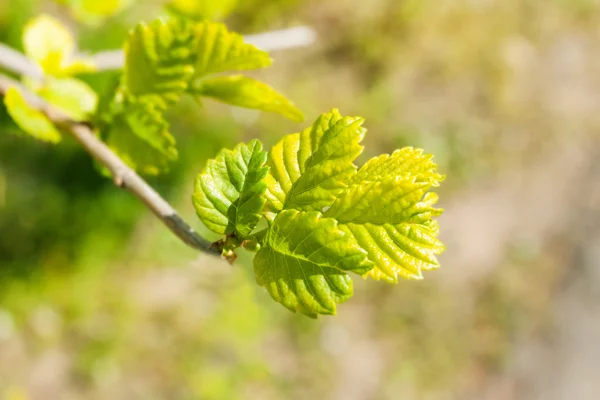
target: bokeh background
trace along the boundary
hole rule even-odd
[[[295,124],[276,116],[207,103],[203,108],[187,98],[170,115],[181,156],[170,174],[149,181],[200,231],[206,234],[189,201],[194,177],[219,148],[257,137],[268,145],[311,122],[319,114],[337,106],[344,114],[364,116],[368,130],[365,158],[411,144],[433,153],[447,179],[439,190],[445,213],[440,219],[442,239],[449,249],[440,257],[442,268],[419,282],[402,281],[397,285],[355,279],[355,298],[339,307],[338,316],[312,320],[286,311],[255,284],[250,258],[244,255],[234,267],[189,249],[175,238],[137,200],[97,173],[88,155],[69,139],[55,147],[11,134],[17,130],[0,106],[0,398],[10,400],[43,399],[514,399],[596,399],[600,390],[600,144],[600,1],[594,0],[220,0],[196,2],[236,31],[248,34],[307,24],[318,32],[318,41],[309,47],[273,53],[275,66],[257,74],[293,99],[307,115],[306,124]],[[21,49],[21,30],[28,19],[44,11],[58,17],[76,32],[82,49],[92,52],[120,47],[130,26],[165,14],[162,1],[0,0],[0,41]],[[113,72],[83,77],[102,92]]]

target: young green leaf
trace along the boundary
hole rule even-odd
[[[62,111],[73,120],[83,121],[87,119],[96,109],[98,99],[96,93],[87,84],[80,80],[73,78],[48,78],[36,91],[37,94]]]
[[[16,87],[10,87],[6,92],[4,100],[8,112],[18,126],[24,131],[36,139],[52,143],[58,143],[61,139],[61,135],[50,120],[40,111],[30,106]]]
[[[264,193],[266,189],[265,178],[268,172],[268,167],[264,166],[267,155],[262,149],[262,145],[257,139],[246,144],[240,143],[233,150],[223,149],[216,158],[208,161],[206,166],[196,179],[193,202],[199,216],[205,225],[216,233],[225,234],[234,234],[239,238],[246,238],[256,226],[261,217],[261,212],[265,203]]]
[[[181,95],[187,88],[194,69],[193,64],[195,55],[193,53],[197,40],[190,25],[175,19],[165,22],[157,19],[148,25],[140,23],[131,32],[125,45],[125,52],[126,58],[124,74],[124,81],[127,91],[134,96],[152,94],[162,96],[168,103],[174,103],[178,101]]]
[[[28,22],[24,30],[23,39],[25,54],[40,66],[46,75],[57,76],[67,76],[84,72],[91,72],[95,70],[95,65],[85,58],[75,56],[76,47],[75,41],[71,33],[56,19],[47,15],[42,15]]]
[[[362,126],[363,119],[356,117],[342,117],[336,109],[320,116],[311,127],[302,132],[286,136],[270,150],[267,165],[271,168],[267,180],[267,217],[272,219],[277,212],[284,209],[295,209],[303,211],[319,211],[328,206],[345,190],[348,180],[355,174],[356,168],[352,161],[363,151],[360,143],[366,131]]]
[[[392,282],[397,282],[399,276],[410,279],[422,279],[421,270],[435,269],[439,265],[435,255],[444,251],[444,245],[436,238],[438,230],[430,224],[432,217],[440,215],[442,210],[433,208],[438,196],[427,191],[432,187],[438,186],[442,176],[437,173],[437,166],[432,162],[431,157],[423,155],[421,150],[407,148],[394,152],[391,156],[385,155],[369,160],[353,178],[350,185],[337,199],[325,213],[326,217],[335,218],[343,229],[352,235],[363,249],[368,252],[370,260],[375,263],[375,268],[367,274],[376,279],[382,279]]]
[[[271,168],[267,180],[267,203],[264,213],[271,221],[280,210],[293,209],[303,211],[324,210],[324,216],[335,219],[343,230],[353,237],[375,265],[368,276],[396,283],[399,276],[411,279],[421,279],[421,271],[438,267],[436,256],[444,250],[444,245],[436,238],[438,231],[431,228],[431,218],[440,215],[442,211],[433,207],[437,199],[437,195],[427,192],[443,179],[430,155],[425,155],[421,149],[407,148],[371,159],[358,172],[352,162],[362,149],[359,143],[366,131],[361,127],[362,120],[342,117],[336,111],[322,116],[312,127],[299,134],[288,135],[270,150],[268,164]]]
[[[271,65],[272,61],[267,52],[261,50],[253,45],[245,43],[243,37],[239,34],[228,31],[224,24],[205,21],[194,25],[194,29],[198,39],[197,47],[194,51],[197,56],[195,67],[194,80],[207,75],[215,73],[240,70],[248,70],[262,68]]]
[[[236,105],[252,107],[279,113],[297,119],[302,115],[292,103],[266,85],[246,78],[207,78],[205,75],[229,70],[261,68],[272,63],[267,53],[245,43],[240,35],[229,32],[222,24],[206,21],[195,23],[174,19],[164,22],[159,20],[148,25],[140,23],[130,34],[125,47],[126,60],[123,79],[110,104],[102,107],[101,118],[105,122],[119,119],[120,127],[133,134],[117,139],[111,134],[103,136],[110,137],[111,145],[121,152],[132,166],[137,166],[156,174],[165,169],[165,162],[174,157],[173,141],[166,128],[141,130],[131,128],[130,118],[119,114],[132,112],[129,107],[122,107],[120,103],[147,101],[158,106],[154,107],[155,115],[141,117],[142,110],[133,108],[137,114],[133,118],[146,124],[166,126],[163,115],[167,108],[177,102],[183,93],[190,91],[195,94],[211,96]],[[135,159],[135,135],[143,141],[147,141],[142,163]],[[194,91],[202,87],[202,93]],[[163,145],[166,139],[169,146]],[[152,161],[160,163],[153,166]]]
[[[337,304],[352,296],[352,282],[346,272],[353,272],[378,280],[397,282],[399,277],[420,280],[422,271],[438,267],[436,256],[444,250],[444,245],[438,240],[439,224],[433,219],[444,211],[434,207],[438,197],[429,191],[443,179],[431,157],[419,149],[406,148],[371,159],[358,170],[352,161],[363,151],[360,143],[365,133],[361,118],[342,117],[336,109],[320,116],[312,126],[301,133],[287,135],[270,150],[265,168],[264,153],[260,159],[260,191],[253,196],[252,223],[245,231],[250,235],[259,219],[260,206],[264,203],[263,213],[269,222],[268,228],[246,237],[237,236],[236,215],[242,207],[236,205],[244,192],[246,171],[250,171],[251,155],[250,146],[239,145],[234,151],[224,150],[215,160],[211,160],[196,182],[195,205],[202,220],[216,232],[228,235],[225,241],[232,249],[244,244],[236,238],[245,239],[251,249],[259,248],[254,261],[254,267],[258,283],[266,288],[273,298],[292,311],[315,317],[319,314],[335,314]],[[249,154],[246,158],[240,157],[244,150]]]
[[[173,19],[166,22],[157,20],[148,25],[141,23],[131,31],[125,45],[125,66],[121,85],[113,95],[110,102],[103,101],[99,117],[103,122],[102,136],[110,147],[131,167],[145,174],[156,175],[167,171],[170,163],[178,157],[174,138],[169,132],[169,125],[164,116],[168,106],[175,104],[187,88],[193,71],[194,50],[196,41],[193,31],[188,23]]]
[[[254,260],[254,268],[258,284],[265,287],[275,301],[280,303],[293,312],[299,312],[314,317],[318,314],[335,314],[337,304],[346,300],[352,296],[352,279],[344,272],[366,273],[374,266],[367,260],[365,251],[358,246],[351,236],[340,229],[336,221],[330,218],[323,218],[319,212],[300,212],[296,210],[286,210],[279,213],[273,222],[264,241],[263,246],[258,252]]]
[[[116,114],[105,130],[101,131],[102,136],[108,145],[131,167],[145,174],[155,175],[168,171],[170,163],[176,159],[178,154],[175,145],[175,140],[169,132],[169,124],[164,118],[164,103],[148,97],[147,98],[129,99],[124,106],[124,110]]]
[[[303,120],[303,114],[296,106],[285,97],[266,84],[248,77],[240,75],[232,76],[221,76],[213,78],[207,78],[200,81],[197,87],[191,89],[192,93],[199,95],[213,98],[232,105],[277,113],[295,121],[299,122]]]
[[[414,178],[398,176],[384,179],[380,181],[366,181],[354,183],[345,190],[328,209],[325,214],[342,222],[369,223],[377,224],[392,223],[398,223],[406,221],[410,218],[413,211],[412,207],[421,200],[431,185],[426,182],[415,182]]]
[[[422,149],[416,149],[412,147],[406,147],[395,151],[390,155],[384,154],[369,160],[360,169],[353,179],[354,182],[361,182],[375,180],[381,180],[387,177],[392,177],[401,176],[405,177],[414,176],[419,181],[431,181],[433,186],[437,186],[445,177],[437,172],[437,165],[432,161],[433,155],[429,154],[424,154]]]

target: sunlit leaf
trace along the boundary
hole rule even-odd
[[[193,93],[199,95],[213,98],[232,105],[277,113],[295,121],[303,121],[303,115],[299,109],[285,97],[266,84],[248,77],[240,75],[224,76],[212,78],[203,79],[196,88],[192,89]]]
[[[76,44],[71,32],[56,19],[47,15],[42,15],[30,21],[25,27],[23,37],[24,48],[26,55],[40,66],[46,75],[57,76],[67,76],[78,73],[95,71],[95,67],[90,61],[84,58],[76,56]]]
[[[366,132],[361,118],[341,116],[337,110],[320,116],[311,127],[300,133],[287,135],[270,150],[266,165],[269,169],[265,179],[264,154],[259,158],[260,179],[249,180],[253,187],[260,180],[260,191],[253,191],[252,222],[245,231],[244,241],[254,251],[259,248],[254,261],[257,282],[268,290],[272,298],[290,310],[315,317],[319,314],[335,314],[337,305],[352,295],[352,283],[347,273],[352,272],[378,280],[397,282],[399,278],[422,279],[422,271],[437,268],[439,264],[436,257],[446,248],[438,239],[439,225],[434,219],[444,211],[434,207],[439,197],[430,191],[444,179],[431,157],[419,149],[407,148],[373,158],[358,169],[353,162],[363,149],[360,143]],[[236,231],[236,214],[242,208],[236,205],[242,197],[252,161],[252,147],[241,144],[232,151],[225,150],[209,163],[197,180],[194,201],[201,219],[215,232],[227,235],[226,240],[218,242],[228,244],[230,252],[244,243],[231,241]],[[263,203],[268,227],[254,230],[258,221],[260,207]],[[262,195],[266,182],[265,203]]]
[[[403,222],[408,220],[414,211],[413,206],[421,200],[431,185],[426,182],[415,182],[414,178],[401,176],[397,176],[378,181],[364,181],[351,184],[330,207],[326,212],[326,215],[333,216],[341,222],[372,223],[378,224]]]
[[[147,99],[140,99],[136,101],[130,100],[125,106],[125,110],[115,116],[104,132],[100,132],[107,143],[129,166],[142,173],[150,175],[156,175],[168,171],[171,162],[177,159],[178,154],[175,145],[175,140],[169,132],[169,124],[164,118],[163,104],[157,103]]]
[[[240,143],[233,150],[223,149],[216,158],[208,161],[206,166],[196,179],[195,190],[193,199],[198,215],[205,225],[216,233],[225,234],[235,233],[240,239],[249,235],[261,218],[260,214],[265,204],[264,193],[266,189],[265,177],[269,169],[264,166],[267,154],[262,149],[262,145],[257,139],[246,144]]]
[[[365,163],[354,177],[352,181],[359,182],[378,180],[382,180],[389,177],[395,177],[400,176],[405,178],[413,175],[418,181],[431,181],[434,186],[438,186],[440,181],[445,178],[437,172],[437,165],[432,161],[433,155],[429,154],[424,154],[423,150],[410,147],[407,147],[394,151],[391,155],[385,154],[372,158]]]
[[[441,214],[442,210],[433,207],[438,198],[436,194],[428,192],[433,187],[438,186],[442,176],[437,173],[437,167],[430,156],[423,155],[421,150],[407,148],[394,152],[391,156],[385,155],[371,159],[361,168],[351,181],[350,185],[337,199],[325,213],[326,217],[335,218],[346,231],[353,235],[361,247],[368,252],[370,260],[375,263],[375,268],[368,272],[367,276],[396,283],[399,276],[410,279],[422,279],[421,271],[437,268],[439,264],[436,258],[446,247],[436,238],[440,230],[431,218]]]
[[[29,135],[39,140],[57,144],[61,139],[61,135],[51,121],[40,111],[30,106],[16,87],[11,87],[5,92],[4,102],[10,115],[18,126]]]
[[[263,68],[271,65],[272,61],[267,52],[261,50],[253,45],[245,43],[243,37],[239,34],[228,31],[225,25],[218,23],[206,21],[194,25],[194,28],[198,42],[195,52],[197,56],[195,67],[194,79],[196,79],[213,73],[254,69]]]
[[[130,33],[125,46],[125,52],[126,58],[124,74],[124,82],[129,93],[135,96],[151,94],[161,96],[171,103],[176,102],[189,85],[189,81],[194,71],[193,63],[195,55],[193,52],[196,45],[196,38],[189,24],[173,19],[166,22],[157,19],[148,25],[141,23]]]
[[[283,209],[295,209],[303,211],[319,211],[328,206],[345,190],[348,180],[355,174],[356,168],[352,161],[362,152],[361,141],[366,131],[362,126],[363,119],[356,117],[342,117],[336,109],[331,112],[321,115],[312,126],[301,133],[287,135],[269,151],[268,163],[270,170],[267,180],[267,214],[271,219],[275,213]]]
[[[136,111],[135,120],[142,120],[143,108],[120,107],[119,103],[136,103],[143,102],[160,106],[154,107],[155,115],[144,118],[145,123],[156,126],[157,121],[165,122],[163,113],[172,105],[176,103],[185,92],[216,97],[224,101],[279,113],[297,119],[300,114],[293,104],[269,87],[256,81],[224,78],[210,78],[205,75],[230,70],[259,68],[269,65],[271,61],[268,54],[244,42],[242,36],[229,32],[223,24],[206,21],[195,23],[174,18],[166,21],[157,20],[149,24],[141,23],[131,32],[125,46],[126,58],[123,79],[110,104],[102,107],[102,119],[107,120],[118,118],[128,126],[132,124],[129,117],[118,114]],[[168,156],[173,154],[172,138],[165,129],[146,129],[144,134],[135,129],[130,129],[133,134],[143,140],[150,141],[148,147],[162,153],[169,147]],[[111,134],[111,145],[120,148],[129,147],[126,157],[131,165],[145,165],[144,171],[156,173],[165,169],[163,164],[152,167],[149,162],[160,158],[152,156],[144,157],[145,163],[134,162],[134,141],[129,140],[118,145]],[[157,145],[157,141],[162,143],[168,136],[169,146]],[[191,88],[203,88],[203,93],[195,92]],[[206,86],[203,86],[202,79],[206,79]]]
[[[366,252],[360,248],[350,235],[341,230],[335,220],[330,218],[323,218],[319,212],[301,212],[294,210],[285,210],[278,214],[268,232],[262,248],[258,252],[254,260],[254,267],[258,284],[265,287],[272,297],[291,311],[298,312],[314,317],[318,314],[335,314],[337,304],[346,300],[352,296],[352,279],[344,272],[354,272],[363,274],[371,269],[372,265],[366,258]]]
[[[37,94],[62,111],[67,115],[74,120],[86,120],[96,109],[98,99],[96,93],[87,84],[80,80],[73,78],[48,78],[37,91]]]
[[[373,158],[357,171],[353,161],[363,148],[358,144],[366,131],[361,127],[362,120],[341,116],[336,111],[322,116],[312,127],[299,134],[287,135],[269,151],[268,163],[270,170],[267,180],[267,202],[265,215],[272,220],[280,210],[290,209],[323,211],[325,217],[334,218],[343,230],[350,234],[367,253],[375,268],[368,272],[368,276],[397,283],[398,276],[411,279],[422,279],[421,271],[435,268],[439,265],[436,256],[444,250],[444,245],[436,238],[439,231],[432,223],[432,218],[441,214],[442,210],[434,207],[438,195],[428,192],[432,187],[436,187],[443,178],[437,171],[437,165],[421,149],[405,148],[388,155]]]

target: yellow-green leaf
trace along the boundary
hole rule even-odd
[[[254,268],[258,284],[265,287],[275,301],[280,303],[293,312],[299,312],[314,317],[318,314],[335,314],[337,305],[352,296],[352,280],[345,272],[354,272],[363,274],[372,268],[372,263],[366,259],[366,252],[359,247],[351,236],[338,227],[337,221],[330,218],[323,218],[319,212],[300,212],[296,210],[285,210],[278,214],[268,232],[263,245],[254,258]]]
[[[300,133],[288,135],[273,147],[269,153],[268,164],[270,170],[267,180],[267,216],[272,219],[275,213],[284,209],[295,209],[303,211],[320,211],[325,207],[330,206],[346,188],[348,182],[356,172],[356,166],[352,163],[362,150],[360,143],[366,131],[362,126],[363,119],[358,117],[342,117],[336,109],[320,116],[311,127]]]
[[[259,49],[253,45],[245,43],[243,37],[239,34],[228,31],[225,25],[218,23],[206,21],[193,25],[198,39],[198,43],[195,52],[197,56],[195,67],[194,79],[199,78],[214,73],[231,71],[248,70],[262,68],[271,65],[272,61],[267,52]]]
[[[115,116],[102,135],[107,144],[132,168],[147,175],[156,175],[168,171],[171,162],[177,159],[178,154],[175,145],[175,140],[169,132],[169,124],[164,118],[163,104],[155,102],[150,99],[140,99],[136,100],[130,99],[125,106],[126,111],[120,113]]]
[[[6,92],[4,100],[8,112],[18,126],[24,131],[33,137],[39,140],[54,143],[59,143],[62,137],[52,122],[40,111],[30,106],[16,87],[11,87]]]
[[[98,100],[97,95],[85,82],[74,78],[48,78],[37,91],[37,94],[62,111],[72,119],[81,121],[86,120],[93,114],[96,108]]]
[[[360,118],[343,117],[336,110],[322,116],[308,129],[299,134],[288,135],[271,149],[267,165],[271,168],[267,180],[267,202],[264,214],[271,220],[282,210],[291,209],[302,211],[322,211],[325,217],[335,219],[342,230],[349,234],[368,255],[369,260],[376,266],[366,276],[397,283],[398,277],[422,279],[422,271],[439,267],[436,256],[444,250],[444,245],[436,238],[440,230],[432,219],[443,211],[434,207],[438,197],[430,189],[438,186],[443,177],[437,171],[437,165],[420,149],[407,148],[371,159],[357,171],[353,161],[363,148],[358,144],[365,133]]]
[[[204,79],[199,83],[198,87],[192,89],[193,94],[210,97],[229,104],[242,107],[256,109],[280,114],[292,120],[299,122],[303,120],[303,114],[291,101],[268,85],[264,83],[251,78],[240,75],[222,76]]]
[[[399,276],[409,279],[422,279],[421,271],[437,268],[439,264],[436,255],[444,251],[445,247],[437,238],[439,229],[432,218],[441,214],[443,210],[433,207],[438,198],[436,194],[428,192],[432,187],[438,186],[443,176],[437,173],[437,167],[430,156],[424,155],[421,150],[406,148],[395,152],[391,155],[383,155],[369,160],[354,176],[348,188],[342,193],[325,213],[326,217],[335,218],[343,229],[354,237],[358,243],[369,255],[369,259],[375,263],[375,267],[366,276],[391,282],[397,282]]]
[[[190,79],[194,71],[193,62],[196,55],[194,51],[197,41],[194,31],[189,24],[179,20],[172,19],[166,22],[158,19],[149,24],[140,23],[131,31],[125,45],[125,56],[124,83],[129,93],[135,96],[139,96],[151,94],[160,96],[170,103],[174,103],[179,100],[180,96],[188,87]]]
[[[75,55],[76,48],[76,44],[71,32],[56,19],[47,15],[42,15],[35,18],[28,23],[24,30],[23,39],[25,54],[40,66],[46,75],[57,76],[67,76],[78,73],[95,71],[95,67],[89,60]]]
[[[127,118],[118,114],[130,112],[130,108],[120,103],[150,102],[161,106],[155,109],[163,113],[180,99],[183,93],[201,89],[204,93],[195,92],[196,95],[207,95],[229,103],[279,113],[293,119],[300,119],[301,114],[295,106],[281,95],[266,85],[247,78],[211,78],[206,75],[234,70],[256,69],[270,65],[271,61],[267,53],[249,44],[244,43],[242,36],[228,31],[223,24],[206,21],[195,23],[188,20],[174,18],[166,21],[157,20],[149,24],[141,23],[130,34],[125,46],[125,64],[123,78],[108,107],[103,107],[102,120],[107,121],[120,118],[124,122]],[[169,133],[164,129],[150,130],[144,135],[134,130],[130,131],[143,140],[163,140]],[[135,141],[117,144],[116,139],[110,135],[113,146],[123,148],[128,146],[127,157],[131,165],[142,165],[133,159]],[[158,157],[145,157],[145,170],[155,173],[164,169],[150,167],[150,160],[158,160]],[[165,146],[149,143],[151,148],[163,152]],[[146,117],[147,121],[157,121],[158,115]],[[141,112],[138,108],[136,119],[141,119]],[[153,137],[156,132],[163,132],[157,137]],[[164,121],[164,114],[159,117]]]
[[[375,180],[381,180],[387,177],[392,177],[401,176],[405,178],[413,175],[418,181],[431,181],[434,186],[438,186],[440,181],[445,177],[437,172],[437,165],[432,161],[433,155],[424,153],[422,149],[410,147],[406,147],[395,151],[391,155],[384,154],[369,160],[360,169],[353,179],[354,182],[361,182]]]
[[[264,166],[267,154],[262,149],[262,145],[257,139],[246,144],[240,143],[233,150],[223,149],[215,159],[209,160],[202,173],[197,176],[193,198],[193,202],[199,217],[207,227],[219,234],[230,234],[235,233],[238,238],[246,238],[256,226],[261,217],[261,212],[265,203],[264,193],[266,189],[265,177],[269,169]]]

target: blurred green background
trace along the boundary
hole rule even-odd
[[[298,125],[279,117],[206,102],[202,108],[188,98],[169,115],[181,157],[170,174],[149,181],[202,233],[209,235],[195,216],[190,199],[194,177],[219,148],[257,137],[270,146],[285,134],[300,130],[319,114],[337,106],[343,114],[364,116],[368,130],[365,158],[410,144],[432,152],[447,178],[439,192],[445,213],[440,219],[442,238],[448,249],[440,258],[441,270],[427,274],[424,281],[393,285],[355,279],[355,298],[339,307],[338,316],[312,320],[286,311],[255,284],[249,256],[243,256],[234,267],[186,248],[140,202],[97,173],[89,156],[72,140],[53,147],[19,135],[4,108],[0,106],[0,399],[54,399],[596,399],[600,390],[600,148],[600,0],[244,0],[197,0],[195,10],[223,18],[231,29],[247,34],[301,25],[313,26],[319,37],[313,46],[272,53],[276,64],[258,75],[294,100],[307,116],[307,122]],[[57,16],[76,32],[82,49],[92,52],[120,47],[130,26],[165,14],[162,1],[0,0],[0,41],[21,49],[21,31],[28,19],[43,12]],[[107,72],[83,77],[101,92],[115,75]]]

